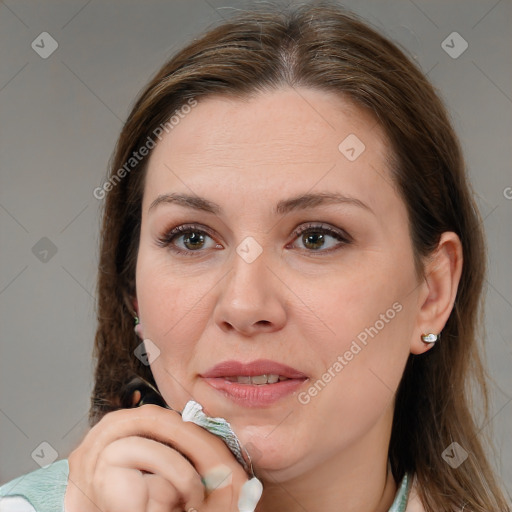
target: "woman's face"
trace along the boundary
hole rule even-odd
[[[395,190],[386,159],[390,148],[380,127],[368,113],[334,94],[301,88],[268,92],[246,101],[210,97],[198,103],[156,146],[149,160],[143,201],[141,234],[136,273],[137,304],[144,335],[161,351],[150,366],[159,388],[170,407],[181,410],[190,398],[202,404],[208,415],[226,418],[260,467],[283,479],[304,473],[333,457],[353,457],[361,450],[389,440],[394,397],[417,330],[417,316],[421,298],[414,266],[405,205]],[[218,379],[204,377],[214,366],[229,360],[247,363],[259,360],[273,361],[296,369],[296,378],[274,384],[247,384],[249,369],[220,369]],[[257,374],[287,372],[263,365],[251,369]],[[242,372],[240,384],[221,377]]]

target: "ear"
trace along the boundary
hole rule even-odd
[[[123,294],[123,302],[127,310],[131,316],[139,316],[138,303],[137,299],[136,292],[129,292],[125,291]]]
[[[418,310],[416,325],[411,343],[411,354],[421,354],[432,348],[433,344],[422,342],[421,335],[430,333],[439,334],[444,327],[452,311],[462,271],[463,260],[462,251],[462,245],[458,236],[453,232],[444,232],[440,238],[438,246],[425,265],[425,274],[420,287]]]

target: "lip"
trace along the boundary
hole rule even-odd
[[[233,402],[243,407],[254,408],[269,406],[298,390],[308,378],[305,374],[289,366],[274,361],[261,359],[247,363],[236,361],[226,361],[218,364],[199,376],[208,384]],[[255,376],[263,374],[277,374],[288,378],[289,380],[263,385],[243,384],[226,380],[225,377],[242,376]]]
[[[291,367],[271,360],[264,359],[261,359],[246,363],[234,360],[225,361],[216,365],[201,375],[201,377],[208,378],[243,376],[254,376],[266,374],[277,374],[292,379],[304,379],[308,377],[301,372]]]

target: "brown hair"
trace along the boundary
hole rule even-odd
[[[481,221],[467,181],[460,146],[441,100],[424,75],[397,47],[352,14],[332,3],[317,3],[280,11],[276,8],[257,9],[238,16],[207,32],[167,61],[140,94],[122,130],[110,166],[109,184],[104,206],[97,291],[98,325],[95,341],[96,373],[89,419],[92,427],[108,412],[120,408],[120,389],[136,374],[157,386],[149,369],[133,355],[140,341],[133,332],[135,277],[145,173],[148,156],[139,160],[127,171],[126,163],[180,107],[195,99],[219,94],[239,98],[283,87],[306,87],[335,92],[372,111],[390,140],[394,180],[407,207],[417,268],[421,276],[424,260],[435,249],[443,231],[455,231],[463,244],[463,269],[454,308],[443,331],[443,340],[423,356],[410,356],[397,394],[389,454],[395,480],[399,481],[406,472],[417,477],[421,500],[428,512],[460,510],[485,512],[510,510],[498,487],[478,437],[479,432],[471,413],[472,408],[470,382],[475,382],[483,397],[484,410],[487,414],[487,392],[477,343],[482,317],[480,299],[485,270],[485,253]],[[452,469],[440,455],[455,440],[469,453],[469,457],[458,469]]]

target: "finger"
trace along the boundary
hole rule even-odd
[[[101,506],[96,505],[97,509],[112,512],[181,512],[184,508],[180,502],[179,494],[173,485],[160,476],[147,473],[145,474],[138,470],[114,466],[109,466],[107,473],[101,479],[96,478],[96,483],[95,487],[101,490]]]
[[[199,508],[205,497],[205,490],[200,477],[195,468],[177,451],[156,441],[136,436],[129,436],[115,441],[107,446],[101,455],[98,462],[98,473],[107,472],[110,466],[138,469],[158,476],[170,485],[166,490],[167,494],[178,494],[179,501],[191,507]],[[157,478],[158,485],[163,488],[163,483]],[[147,481],[155,482],[154,478]],[[148,478],[147,474],[143,476]]]
[[[166,512],[187,510],[187,505],[183,503],[180,496],[180,492],[176,489],[174,485],[161,476],[156,474],[146,473],[143,477],[148,489],[149,499],[145,512]]]
[[[211,493],[210,502],[215,504],[214,509],[226,511],[231,510],[238,512],[237,503],[239,489],[247,480],[247,474],[221,439],[195,424],[191,422],[183,422],[180,414],[174,411],[150,404],[134,409],[125,409],[112,412],[104,417],[102,429],[98,429],[93,449],[97,451],[114,440],[129,436],[141,436],[153,439],[174,448],[192,463],[200,475],[204,476],[219,470],[219,465],[226,474],[223,480],[225,485],[216,487]]]
[[[109,466],[105,472],[93,474],[92,487],[94,491],[96,509],[111,512],[139,512],[145,510],[148,503],[149,497],[146,484],[144,480],[142,472],[135,469],[131,469],[114,466]]]
[[[220,510],[234,512],[254,512],[262,494],[263,488],[261,482],[255,477],[245,481],[242,485],[230,486],[223,492],[216,490],[205,499],[209,510]]]
[[[237,510],[240,512],[254,512],[263,492],[263,487],[260,481],[255,477],[251,478],[251,479],[244,483],[240,491],[237,504]]]
[[[245,471],[221,439],[192,422],[183,422],[180,413],[154,405],[147,404],[135,409],[128,409],[116,411],[105,416],[104,428],[98,432],[95,449],[102,449],[108,444],[117,439],[130,436],[143,436],[171,446],[191,460],[197,471],[202,475],[220,464],[224,464],[231,469],[234,484],[242,485],[247,479],[247,475]]]

